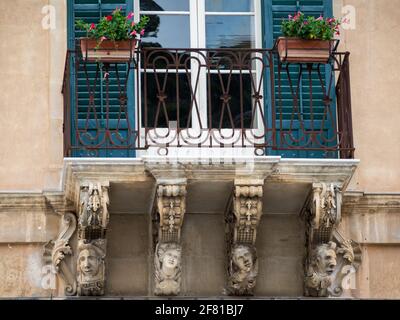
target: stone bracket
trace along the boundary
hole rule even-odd
[[[109,214],[108,210],[109,200],[109,183],[91,182],[80,185],[79,213],[78,228],[78,245],[77,274],[77,291],[78,295],[87,296],[93,296],[104,295],[105,279],[106,234],[107,227],[109,222]]]
[[[337,297],[342,296],[346,289],[355,289],[350,286],[356,282],[354,276],[361,261],[361,250],[359,245],[353,241],[345,239],[338,230],[341,218],[342,192],[339,185],[332,183],[314,183],[312,187],[312,192],[303,210],[302,214],[306,221],[306,240],[305,279],[305,296],[324,297],[333,296]],[[350,280],[352,283],[348,284]]]
[[[106,231],[109,220],[109,211],[108,213],[109,197],[108,192],[109,188],[109,184],[94,183],[82,184],[80,188],[79,213],[79,238],[88,241],[105,238]]]
[[[228,267],[227,269],[228,277],[226,293],[230,295],[252,295],[256,283],[256,279],[258,272],[258,262],[255,244],[256,240],[257,230],[262,214],[262,204],[264,179],[235,179],[232,207],[232,211],[228,211],[226,220],[229,232],[227,236],[228,252]]]
[[[180,244],[181,236],[181,229],[183,222],[186,209],[186,180],[182,181],[173,180],[169,181],[159,180],[156,192],[156,196],[157,212],[159,216],[159,220],[155,230],[157,234],[154,262],[155,270],[155,285],[154,294],[160,296],[174,296],[179,295],[181,287],[181,272],[182,268],[181,259],[182,248]]]
[[[159,222],[158,239],[159,242],[171,242],[180,243],[181,229],[186,209],[186,185],[170,185],[164,184],[157,186],[157,208],[160,220]]]

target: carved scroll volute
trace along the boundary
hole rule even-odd
[[[69,242],[76,229],[77,223],[76,217],[73,213],[67,212],[62,216],[59,237],[54,241],[49,241],[45,246],[44,259],[46,265],[51,265],[53,270],[58,274],[63,281],[65,286],[65,295],[70,296],[75,295],[77,291],[77,284],[75,278],[74,272],[71,270],[68,256],[72,256],[73,252]]]

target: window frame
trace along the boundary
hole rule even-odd
[[[190,49],[201,49],[206,48],[206,16],[253,16],[254,46],[252,49],[258,48],[262,48],[263,39],[262,38],[262,0],[253,0],[253,11],[221,12],[205,10],[205,0],[189,0],[189,11],[148,11],[140,10],[140,0],[136,0],[134,3],[135,12],[138,12],[135,16],[135,21],[139,21],[141,15],[148,15],[152,14],[163,15],[189,15],[190,37]],[[203,128],[212,129],[208,125],[207,90],[207,70],[203,69],[200,73],[199,78],[198,89],[196,93],[196,98],[198,102],[200,117]],[[191,124],[193,129],[200,129],[199,122],[197,118],[196,112],[193,112]],[[261,74],[259,66],[254,69],[256,76],[256,83],[260,81]],[[192,86],[194,86],[197,74],[193,66],[191,70],[192,78]],[[256,115],[256,125],[260,123],[261,115],[257,108]],[[160,135],[166,134],[168,128],[158,128]],[[229,135],[229,131],[234,129],[227,128],[222,130],[222,135]],[[139,92],[142,92],[140,85],[142,79],[137,79],[136,85],[139,86]],[[261,94],[264,95],[264,84],[261,87]],[[257,130],[257,134],[262,131],[258,127],[251,130]],[[161,72],[166,71],[158,68],[155,72]],[[139,78],[144,70],[140,68]],[[141,115],[138,115],[140,119],[140,125],[142,125]],[[231,72],[239,74],[239,70]],[[155,70],[146,70],[146,72],[152,72]],[[210,73],[218,73],[215,70]],[[195,52],[191,55],[197,55]],[[137,111],[141,113],[141,109]]]

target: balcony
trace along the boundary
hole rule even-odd
[[[297,270],[307,251],[303,250],[333,237],[340,222],[342,197],[358,165],[358,160],[353,160],[353,152],[349,68],[349,53],[334,53],[329,64],[280,64],[276,51],[265,49],[184,49],[140,48],[131,63],[84,63],[79,50],[68,52],[64,79],[65,153],[63,177],[63,194],[70,206],[69,211],[77,213],[79,236],[86,241],[96,241],[95,237],[115,237],[118,221],[123,221],[125,231],[138,236],[143,229],[152,233],[141,237],[148,240],[148,250],[156,250],[159,243],[194,243],[206,249],[209,256],[221,257],[212,269],[221,271],[216,281],[224,279],[223,252],[229,252],[233,243],[241,243],[259,251],[260,276],[270,272],[264,261],[271,259],[283,259],[277,265],[287,277],[287,270]],[[90,197],[102,196],[101,211],[109,214],[100,227],[80,223],[86,215]],[[296,242],[296,257],[291,253],[287,256],[272,257],[264,245],[287,250],[287,239]],[[237,157],[214,157],[212,150],[237,150]],[[48,198],[52,206],[65,211],[64,199]],[[164,157],[172,151],[188,150],[189,157]],[[206,157],[199,160],[194,150],[205,152]],[[197,253],[197,249],[181,251],[191,259],[190,251]],[[199,272],[201,279],[209,279],[209,273]],[[183,277],[193,278],[193,273],[182,271]],[[133,221],[128,229],[125,221]],[[203,246],[203,238],[210,242]],[[299,289],[304,285],[300,277]],[[215,286],[223,287],[222,281]]]
[[[64,153],[66,157],[135,157],[135,151],[156,148],[158,155],[167,155],[171,148],[228,148],[248,150],[256,156],[273,155],[290,158],[307,158],[354,159],[352,127],[349,62],[349,53],[334,52],[328,64],[297,64],[281,63],[274,49],[174,49],[141,47],[136,53],[135,61],[128,63],[86,63],[82,57],[79,49],[67,53],[63,86],[64,104]]]

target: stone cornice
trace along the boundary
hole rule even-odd
[[[400,193],[374,193],[352,192],[345,192],[343,199],[343,214],[356,213],[376,213],[381,211],[384,212],[392,211],[400,214]]]
[[[25,209],[37,211],[42,211],[47,209],[48,207],[46,200],[46,198],[43,193],[0,193],[0,213],[5,212],[19,211]]]
[[[362,244],[400,244],[399,232],[400,228],[400,194],[377,193],[371,194],[359,192],[346,192],[343,199],[342,214],[343,221],[342,226],[344,233],[349,235],[354,240]]]

